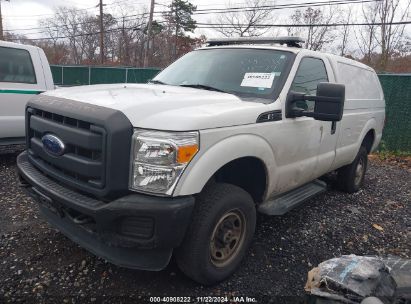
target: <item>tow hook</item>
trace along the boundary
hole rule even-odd
[[[31,186],[25,179],[24,180],[20,174],[18,176],[19,183],[18,186],[22,188],[27,188]]]

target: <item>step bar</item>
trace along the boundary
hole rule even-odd
[[[271,198],[259,206],[258,211],[265,214],[270,215],[282,215],[301,204],[305,201],[327,190],[327,185],[325,182],[318,180],[313,181],[297,188],[280,195]]]

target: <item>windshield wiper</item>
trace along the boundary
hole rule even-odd
[[[211,86],[199,84],[182,84],[178,86],[187,87],[202,89],[207,90],[220,92],[227,93],[227,92],[217,88]]]
[[[149,83],[158,84],[164,85],[168,85],[168,84],[163,82],[159,80],[150,80]]]

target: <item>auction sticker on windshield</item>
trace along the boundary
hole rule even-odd
[[[241,86],[249,87],[266,88],[271,88],[275,75],[274,73],[245,73],[244,77],[242,81]]]

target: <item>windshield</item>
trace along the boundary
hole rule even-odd
[[[290,52],[274,50],[237,48],[226,48],[222,49],[206,49],[190,52],[172,64],[156,76],[153,80],[154,83],[161,83],[170,85],[194,87],[210,90],[220,91],[235,94],[240,96],[273,99],[275,94],[278,94],[288,73],[288,68],[294,55]]]

